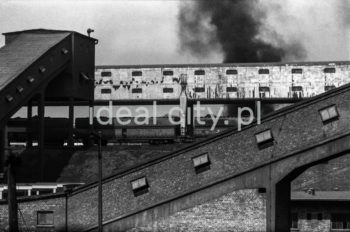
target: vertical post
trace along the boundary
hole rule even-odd
[[[44,100],[45,98],[44,91],[40,94],[39,95],[38,103],[38,107],[39,127],[39,132],[38,141],[40,160],[40,180],[43,181],[44,181],[45,167],[45,159],[44,150],[45,122],[45,105]]]
[[[8,202],[9,223],[9,231],[14,232],[18,232],[18,213],[17,215],[18,209],[17,204],[16,191],[15,170],[16,157],[11,153],[13,152],[9,151],[8,160],[7,172],[8,192],[8,198],[7,196]]]
[[[7,126],[5,126],[1,128],[0,129],[0,176],[0,182],[3,182],[2,178],[4,178],[4,174],[5,156],[5,148],[7,144],[6,143],[6,132],[5,128]]]
[[[102,207],[102,155],[101,146],[102,134],[100,130],[98,133],[98,231],[101,232],[103,231],[102,222],[103,218]]]
[[[74,99],[75,98],[71,97],[69,99],[69,120],[68,137],[68,147],[73,147],[74,145],[73,133],[74,119]]]
[[[27,105],[27,129],[26,127],[27,133],[27,147],[32,147],[33,140],[32,135],[32,131],[31,131],[33,127],[32,125],[31,127],[32,123],[32,100],[29,100],[29,101]]]

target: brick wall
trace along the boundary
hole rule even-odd
[[[160,232],[183,231],[194,232],[211,231],[215,232],[230,231],[252,231],[257,232],[266,230],[266,200],[264,194],[258,193],[258,190],[240,190],[225,195],[217,199],[196,206],[192,208],[181,211],[163,220],[157,220],[147,225],[133,228],[126,231],[129,232]]]

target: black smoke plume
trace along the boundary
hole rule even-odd
[[[224,56],[223,62],[227,63],[236,62],[278,62],[286,59],[299,59],[305,55],[304,50],[298,42],[286,43],[277,32],[269,31],[265,34],[271,35],[269,41],[260,37],[264,29],[263,24],[266,17],[263,9],[257,0],[200,0],[198,1],[185,1],[180,4],[179,23],[180,49],[191,53],[198,57],[209,56],[212,51],[219,49],[223,52]]]

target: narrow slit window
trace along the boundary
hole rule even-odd
[[[195,92],[205,92],[205,88],[201,87],[196,87],[195,90]]]
[[[53,226],[54,224],[54,216],[53,211],[37,211],[37,225],[40,226]]]
[[[111,77],[112,75],[113,74],[109,71],[102,71],[101,74],[102,77]]]
[[[173,88],[163,88],[163,93],[173,93]]]
[[[324,73],[335,73],[336,71],[336,69],[334,68],[324,68],[323,72],[324,70]]]
[[[333,85],[329,85],[331,86],[325,86],[325,91],[327,91],[337,88]]]
[[[259,91],[262,92],[270,92],[270,88],[268,87],[259,87]]]
[[[274,139],[272,133],[270,129],[266,130],[256,134],[255,137],[256,137],[256,141],[258,145],[259,148],[262,149],[273,145],[273,141]]]
[[[132,88],[132,93],[142,93],[142,88],[134,88],[133,90]]]
[[[132,76],[142,76],[142,71],[132,71]]]
[[[261,74],[269,74],[269,69],[259,69],[258,73]]]
[[[193,158],[192,159],[193,165],[197,174],[205,171],[210,169],[210,165],[211,163],[209,159],[209,157],[207,153],[200,155]]]
[[[163,70],[163,75],[166,76],[173,76],[174,74],[175,73],[171,70],[165,70],[164,72]]]
[[[300,68],[295,68],[293,69],[292,70],[292,74],[302,74],[303,72],[304,71]]]
[[[194,75],[205,75],[205,71],[203,70],[195,70],[194,73]]]
[[[228,92],[237,92],[238,91],[237,87],[227,87],[226,90]]]
[[[238,73],[239,72],[235,69],[229,69],[227,70],[226,71],[226,75],[237,75]]]
[[[339,118],[339,114],[337,109],[335,105],[333,105],[326,108],[322,109],[318,112],[320,112],[321,119],[323,123],[327,123],[333,121],[333,120],[337,120]]]
[[[293,91],[303,91],[303,87],[301,86],[292,86],[291,89]]]
[[[149,185],[147,180],[146,177],[144,177],[131,181],[131,185],[134,195],[134,196],[138,196],[147,193],[149,189]]]
[[[111,89],[109,88],[105,89],[101,89],[101,94],[111,94]]]

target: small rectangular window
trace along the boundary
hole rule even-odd
[[[318,213],[317,216],[317,220],[323,220],[323,214],[322,213]]]
[[[237,87],[227,87],[226,90],[228,92],[237,92],[238,91]]]
[[[302,74],[303,72],[304,71],[300,68],[293,68],[292,70],[292,74]]]
[[[142,93],[142,88],[134,88],[133,90],[132,88],[132,93]]]
[[[269,69],[259,69],[258,73],[261,74],[269,74]]]
[[[237,75],[238,73],[239,72],[235,69],[229,69],[227,70],[226,71],[226,75]]]
[[[146,177],[144,177],[131,181],[131,186],[134,193],[134,196],[138,196],[147,193],[149,189],[148,181],[147,181]]]
[[[54,224],[54,218],[53,211],[37,211],[37,225],[40,226],[53,226]]]
[[[173,76],[174,74],[172,70],[165,70],[164,72],[163,70],[163,75],[166,76]]]
[[[102,77],[111,77],[112,75],[113,74],[109,71],[102,71],[101,74]]]
[[[268,87],[259,87],[259,91],[262,92],[270,92],[270,88]]]
[[[312,220],[312,214],[311,213],[307,213],[306,216],[307,221],[308,220]]]
[[[325,123],[332,122],[330,121],[336,120],[340,117],[339,116],[337,109],[335,105],[333,105],[326,108],[322,109],[319,111],[321,118],[322,122]]]
[[[303,87],[301,86],[292,86],[291,89],[293,91],[303,91]]]
[[[132,76],[142,76],[142,71],[132,71]]]
[[[270,129],[263,131],[256,134],[255,133],[256,141],[257,143],[259,148],[262,149],[270,146],[273,145],[273,138],[272,133]]]
[[[205,88],[201,87],[195,87],[195,90],[193,91],[198,92],[205,92]]]
[[[173,88],[163,88],[163,93],[173,93]]]
[[[194,73],[194,75],[205,75],[205,71],[203,70],[195,70]]]
[[[200,155],[193,158],[192,159],[193,165],[197,174],[205,171],[210,169],[210,164],[211,164],[207,153]]]
[[[336,69],[334,68],[324,68],[323,72],[324,70],[324,73],[335,73],[336,71]]]
[[[101,89],[101,94],[111,94],[111,89],[109,88],[104,88],[106,89]]]
[[[325,86],[325,91],[327,91],[337,88],[333,85],[329,85],[331,86]]]

